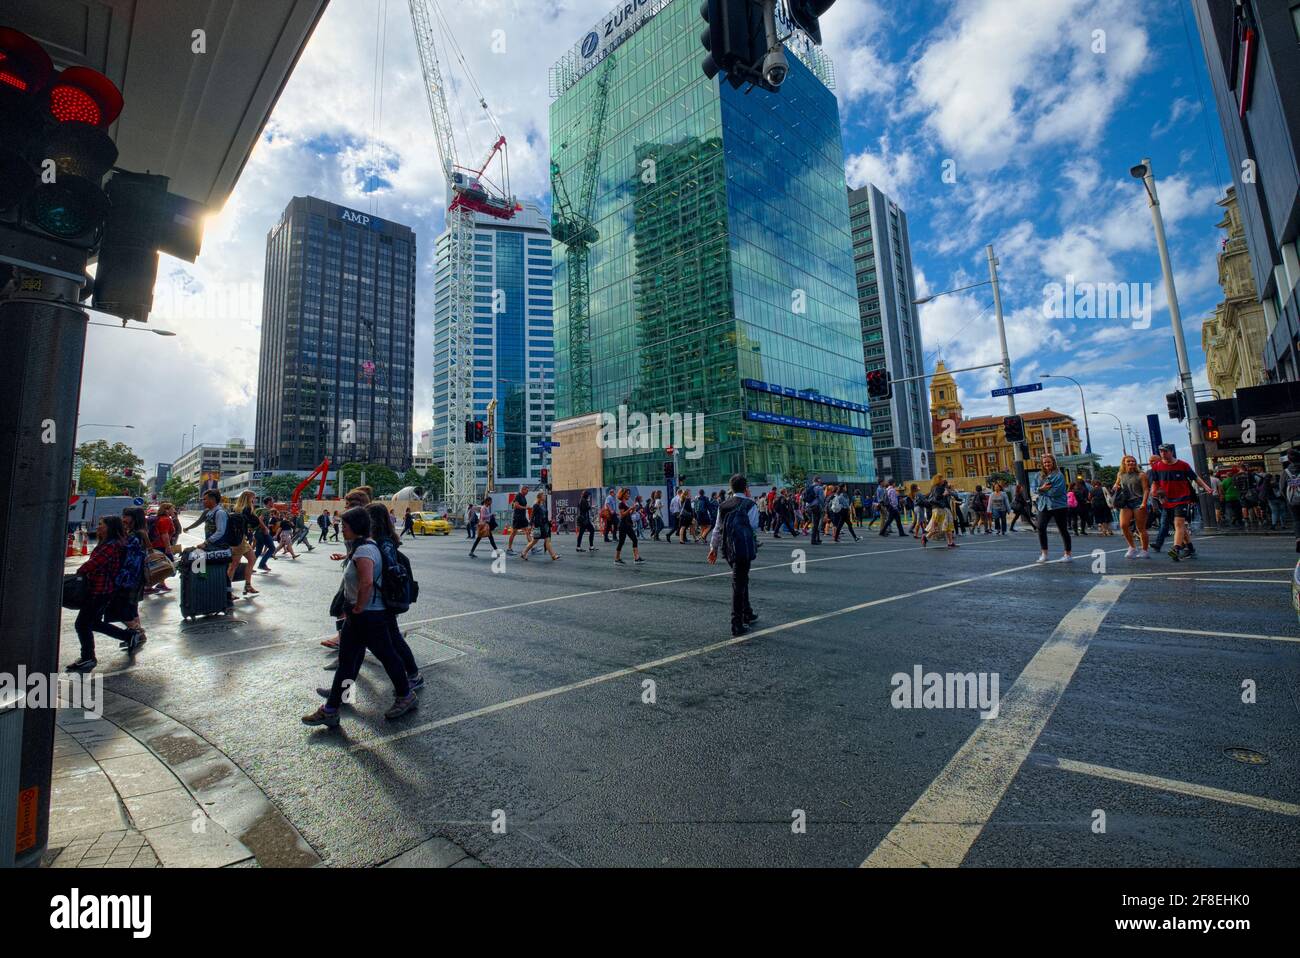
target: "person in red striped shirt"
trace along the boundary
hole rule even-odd
[[[1175,458],[1173,444],[1162,444],[1159,449],[1159,460],[1151,463],[1151,483],[1156,491],[1156,500],[1162,504],[1164,509],[1160,531],[1157,538],[1157,551],[1163,542],[1171,520],[1174,531],[1174,545],[1167,554],[1175,561],[1196,556],[1196,551],[1192,544],[1188,522],[1195,493],[1195,485],[1199,483],[1209,495],[1214,493],[1211,487],[1195,473],[1191,465],[1184,461]]]

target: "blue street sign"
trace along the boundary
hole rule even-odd
[[[560,443],[556,442],[548,441],[540,441],[536,444],[538,448],[555,448],[560,446]]]
[[[1162,442],[1162,434],[1158,415],[1154,414],[1148,414],[1147,417],[1152,454],[1155,454]]]
[[[145,504],[145,500],[141,497],[134,497],[133,500],[133,505],[138,506],[142,506]]]
[[[1020,385],[1007,388],[993,389],[991,395],[996,398],[1013,394],[1018,394],[1030,392],[1041,391],[1043,387],[1041,382]]]

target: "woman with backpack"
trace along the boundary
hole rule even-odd
[[[123,529],[126,536],[126,552],[118,591],[110,605],[107,614],[108,619],[120,622],[130,630],[138,632],[141,636],[139,644],[143,644],[147,637],[140,620],[139,605],[143,598],[147,584],[148,555],[151,548],[146,514],[142,507],[130,506],[122,510]]]
[[[367,649],[379,659],[394,686],[394,703],[385,713],[385,719],[395,719],[418,706],[418,699],[412,689],[402,662],[392,644],[382,591],[383,556],[378,545],[370,538],[371,518],[365,507],[355,506],[347,510],[341,518],[347,551],[340,588],[331,605],[331,613],[343,621],[340,631],[339,660],[330,689],[317,691],[326,693],[326,703],[300,719],[305,725],[338,727],[346,687],[352,688]]]
[[[1016,522],[1023,518],[1032,530],[1034,526],[1031,502],[1024,485],[1017,482],[1012,499],[1012,507],[1013,515],[1009,527],[1010,531],[1014,531]]]
[[[389,570],[400,569],[387,584],[389,596],[384,599],[385,605],[384,613],[387,622],[390,641],[405,670],[409,686],[412,693],[423,687],[425,683],[410,647],[399,627],[397,616],[409,609],[411,598],[408,587],[393,595],[394,580],[410,580],[409,564],[399,554],[401,538],[393,521],[392,513],[380,503],[371,503],[365,507],[371,519],[371,537],[379,548],[383,562],[382,569]],[[485,499],[484,508],[479,515],[490,514],[490,499]]]
[[[106,516],[100,519],[96,530],[97,544],[87,560],[77,570],[76,575],[85,579],[85,596],[77,615],[74,626],[80,645],[80,657],[67,667],[68,672],[90,672],[97,664],[93,633],[100,632],[118,640],[126,652],[133,653],[141,643],[141,633],[113,625],[107,619],[109,603],[118,589],[117,582],[126,556],[127,539],[121,518],[114,516]]]
[[[693,506],[689,491],[684,488],[679,491],[678,498],[680,505],[678,515],[679,528],[681,533],[680,542],[685,545],[688,533],[692,531],[695,519]]]
[[[475,537],[474,542],[469,553],[469,557],[474,558],[477,547],[484,538],[488,539],[491,548],[494,554],[498,548],[493,536],[493,532],[498,524],[492,509],[492,501],[491,497],[485,497],[477,514],[478,519],[475,529]]]
[[[520,558],[527,562],[529,553],[540,542],[552,561],[557,561],[560,557],[555,552],[551,542],[551,525],[546,504],[546,492],[538,491],[536,495],[532,512],[533,529]]]
[[[928,525],[921,535],[921,544],[924,549],[929,540],[943,533],[946,538],[946,543],[949,548],[957,548],[954,533],[954,524],[953,496],[944,476],[941,472],[934,477],[931,491],[927,498],[931,508],[931,517]]]

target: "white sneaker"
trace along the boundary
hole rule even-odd
[[[1124,558],[1129,559],[1135,558],[1137,554],[1138,550],[1133,547],[1129,547],[1126,552]]]
[[[1042,552],[1036,562],[1039,563],[1044,563],[1048,561],[1048,555],[1046,552]]]
[[[1062,558],[1062,561],[1067,562],[1072,561],[1073,556],[1069,553],[1065,553]]]
[[[1148,551],[1145,549],[1140,549],[1137,554],[1137,558],[1145,559],[1149,557]]]

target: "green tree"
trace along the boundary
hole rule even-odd
[[[1001,482],[1006,487],[1014,487],[1016,480],[1013,474],[1003,471],[997,471],[990,474],[987,478],[989,486],[996,482]]]
[[[1103,486],[1109,488],[1114,485],[1118,474],[1118,466],[1102,466],[1097,469],[1096,474],[1097,478],[1101,480]]]
[[[98,496],[109,496],[118,494],[120,486],[103,471],[90,464],[82,464],[78,492],[83,494],[92,492]]]
[[[424,500],[430,502],[443,498],[445,485],[445,475],[443,469],[436,465],[430,465],[427,470],[420,484],[424,488]]]
[[[264,495],[272,496],[278,501],[288,502],[294,490],[301,481],[299,477],[293,474],[275,474],[263,481],[262,488]]]
[[[159,499],[174,503],[178,508],[196,499],[199,494],[199,488],[196,484],[183,481],[178,476],[171,476],[165,482]]]
[[[401,488],[402,479],[392,469],[383,465],[351,462],[340,467],[340,497],[351,489],[363,484],[371,486],[375,497],[390,495]]]
[[[796,489],[800,489],[804,487],[806,483],[808,475],[806,468],[800,465],[790,466],[786,473],[786,485]]]
[[[76,453],[83,461],[110,478],[114,485],[114,495],[124,489],[135,495],[141,495],[145,488],[142,476],[144,463],[131,447],[121,442],[110,444],[104,439],[92,441],[77,446]]]
[[[402,488],[410,486],[417,487],[424,487],[425,483],[425,478],[412,466],[406,470],[400,480]]]

